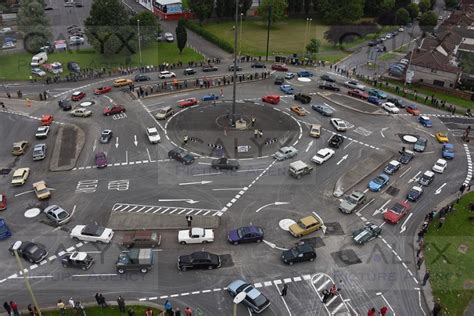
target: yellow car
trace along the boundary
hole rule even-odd
[[[447,143],[449,142],[448,138],[447,133],[443,132],[437,132],[435,135],[436,140],[441,143]]]
[[[47,187],[45,181],[39,181],[34,183],[33,184],[33,188],[36,195],[39,200],[47,199],[51,196],[51,192],[50,191]]]
[[[299,105],[294,105],[290,107],[290,110],[295,113],[299,116],[304,116],[306,115],[306,111]]]
[[[21,141],[13,143],[12,150],[12,154],[16,156],[18,156],[23,155],[26,151],[29,145],[28,141],[24,140]]]
[[[289,228],[290,233],[295,237],[299,238],[306,235],[316,231],[321,228],[322,225],[316,217],[312,215],[300,219],[297,223],[291,225]]]
[[[11,183],[14,186],[20,186],[25,184],[29,175],[30,171],[30,169],[28,168],[19,168],[18,170],[17,168],[13,174],[13,177]]]
[[[129,79],[125,79],[121,78],[123,79],[118,79],[114,80],[113,85],[115,87],[120,87],[129,85],[133,84],[133,81]]]

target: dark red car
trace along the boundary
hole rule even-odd
[[[417,116],[421,114],[421,112],[417,107],[417,106],[413,104],[410,104],[406,106],[406,111],[411,114],[415,116]]]
[[[268,103],[274,104],[278,104],[280,101],[280,96],[278,95],[267,95],[262,97],[262,101]]]
[[[365,92],[358,89],[353,89],[348,91],[348,95],[351,96],[367,100],[369,96],[368,93]]]
[[[94,94],[99,95],[107,93],[111,91],[112,91],[112,87],[110,86],[102,86],[104,87],[100,87],[96,89],[95,88]]]
[[[71,96],[71,100],[74,101],[79,101],[85,97],[86,95],[86,93],[81,91],[75,91]]]
[[[406,202],[402,201],[404,202],[398,202],[393,205],[388,211],[384,213],[384,220],[389,223],[393,224],[397,224],[410,210],[410,205]]]
[[[7,207],[7,202],[6,195],[3,193],[1,193],[0,196],[0,211],[3,210],[5,210]]]
[[[110,115],[121,113],[126,111],[125,107],[124,107],[120,105],[115,105],[111,107],[108,107],[104,108],[103,113],[103,114],[107,116]]]
[[[284,72],[288,71],[288,67],[284,64],[273,64],[271,67],[272,70],[281,71],[286,71]]]
[[[192,106],[198,104],[198,100],[195,98],[189,98],[187,99],[179,100],[178,103],[178,107],[182,108]]]

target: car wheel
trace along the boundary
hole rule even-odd
[[[86,266],[82,266],[81,268],[84,272],[85,271],[88,269]]]
[[[98,240],[97,243],[97,244],[101,244],[99,245],[103,244],[103,241]]]
[[[209,242],[205,240],[201,243],[206,244]]]
[[[262,242],[262,239],[259,239],[255,241],[258,243]]]
[[[289,265],[293,265],[293,262],[289,261],[291,262],[288,262]]]
[[[78,237],[73,237],[72,239],[75,241],[80,241]]]
[[[232,167],[233,172],[234,171],[237,170],[237,167]]]
[[[236,241],[232,243],[235,245],[238,245],[240,243]]]
[[[215,268],[212,266],[208,266],[208,270],[211,270]]]
[[[309,261],[312,262],[313,262],[315,258],[310,258]]]
[[[185,165],[186,165],[186,161],[182,161],[182,164]]]
[[[188,269],[185,267],[180,267],[181,272],[182,271],[186,271]]]
[[[27,260],[31,263],[34,263],[34,260],[31,258],[30,258]]]
[[[297,176],[297,179],[300,179],[301,177],[301,175],[299,173]]]
[[[215,166],[215,169],[218,170],[221,168],[219,166]]]
[[[144,268],[140,269],[140,272],[145,274],[146,272],[147,274],[148,270],[147,268]]]
[[[184,245],[188,244],[184,241],[181,241],[180,244]]]
[[[170,155],[168,155],[168,158],[170,159],[174,158]]]
[[[63,267],[66,268],[68,267],[67,264],[62,264]]]
[[[11,251],[9,252],[11,256],[14,256],[15,255],[13,251]]]
[[[123,269],[119,269],[116,271],[120,274],[124,274],[125,272],[125,270]]]

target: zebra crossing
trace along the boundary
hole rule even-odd
[[[333,296],[325,303],[323,305],[329,315],[346,316],[351,316],[352,314],[346,302],[340,294],[336,294],[338,295]],[[330,276],[324,273],[317,273],[312,276],[311,281],[311,285],[321,301],[323,300],[322,290],[326,289],[330,289],[335,283]]]
[[[221,210],[207,209],[194,208],[178,207],[167,206],[145,205],[138,204],[120,203],[115,203],[112,208],[112,212],[132,213],[155,214],[178,215],[189,215],[212,216],[221,216],[222,214]]]

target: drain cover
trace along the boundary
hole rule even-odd
[[[386,193],[392,196],[396,196],[400,190],[401,189],[391,186],[387,188]]]
[[[232,261],[232,256],[229,254],[225,254],[223,255],[219,255],[219,256],[221,260],[221,268],[230,267],[234,266],[233,259]]]
[[[4,169],[0,169],[0,175],[8,175],[10,173],[11,169],[7,168],[2,168]]]
[[[362,262],[355,252],[351,249],[347,249],[331,253],[331,255],[334,260],[338,266],[342,267],[357,264]]]
[[[344,232],[341,226],[338,222],[332,222],[328,223],[325,223],[326,229],[325,235],[344,235]]]

